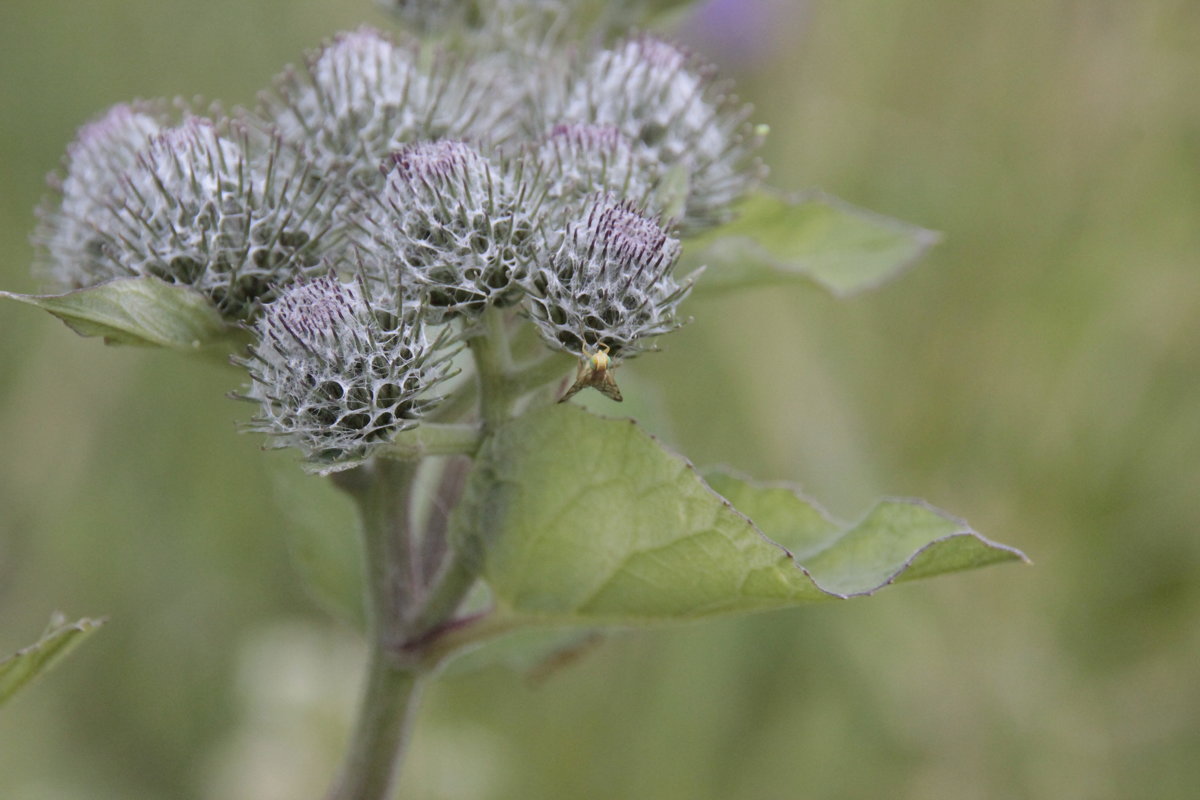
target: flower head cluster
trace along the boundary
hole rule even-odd
[[[530,320],[548,346],[581,357],[576,389],[594,387],[620,400],[611,370],[684,322],[678,309],[692,285],[673,276],[682,246],[676,238],[721,222],[760,175],[748,113],[713,77],[712,70],[676,46],[648,35],[634,35],[606,48],[619,21],[626,29],[640,14],[676,4],[676,0],[515,0],[447,2],[383,0],[413,32],[438,38],[438,47],[364,27],[337,35],[309,56],[303,70],[287,69],[254,111],[233,122],[186,115],[178,125],[153,104],[119,106],[84,128],[68,152],[56,204],[43,210],[38,236],[50,276],[62,288],[80,288],[127,276],[154,278],[200,291],[227,320],[245,322],[257,338],[250,355],[251,397],[262,405],[254,424],[328,469],[359,463],[416,421],[433,399],[428,391],[446,376],[445,336],[462,336],[478,353],[507,326]],[[421,332],[425,326],[442,326],[435,343]]]
[[[409,145],[394,153],[384,165],[386,184],[379,194],[372,197],[359,215],[357,235],[360,247],[380,262],[385,272],[399,275],[419,288],[427,307],[427,316],[434,322],[453,316],[475,317],[488,305],[509,305],[520,298],[522,280],[542,245],[536,225],[535,208],[523,181],[496,167],[475,148],[461,141],[442,140]]]
[[[265,309],[255,328],[257,342],[244,362],[253,380],[247,397],[260,402],[261,411],[251,428],[276,436],[277,445],[299,448],[309,461],[332,470],[359,464],[398,433],[412,427],[437,399],[429,391],[447,376],[447,360],[425,336],[419,318],[390,294],[378,301],[371,299],[364,281],[344,283],[332,275],[294,284]]]
[[[677,283],[671,274],[680,253],[680,244],[657,223],[628,202],[601,194],[590,199],[579,221],[571,224],[548,269],[537,272],[530,282],[530,314],[543,338],[552,346],[585,357],[604,344],[610,357],[628,359],[648,347],[648,340],[678,327],[677,305],[691,290],[691,282]]]

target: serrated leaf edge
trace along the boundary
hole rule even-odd
[[[818,503],[811,503],[821,516],[840,528],[839,534],[825,547],[810,556],[825,552],[859,527],[879,508],[890,503],[901,503],[919,506],[956,525],[960,529],[930,541],[910,553],[897,569],[876,585],[854,592],[836,592],[821,585],[807,568],[797,560],[791,550],[768,536],[750,517],[712,487],[698,468],[685,456],[645,429],[633,418],[608,416],[580,408],[582,413],[607,421],[630,424],[650,439],[668,456],[680,462],[684,470],[691,472],[706,490],[744,522],[767,543],[772,546],[820,592],[831,600],[843,600],[869,596],[901,580],[905,574],[924,553],[952,539],[967,537],[974,539],[988,549],[1008,554],[1010,558],[1028,564],[1032,561],[1019,549],[992,541],[976,531],[963,519],[941,509],[922,499],[883,495],[852,523],[845,523],[832,515]],[[650,627],[685,623],[702,619],[751,613],[753,609],[739,609],[708,614],[694,613],[674,620],[657,616],[622,615],[620,619],[589,618],[584,624],[591,627]],[[521,620],[521,625],[575,626],[581,623],[572,614],[542,614],[511,608],[502,596],[495,595],[496,610],[504,617]],[[786,482],[775,481],[767,484],[753,479],[743,479],[756,488],[781,488],[796,493],[801,500],[810,502],[798,488]],[[796,607],[797,603],[781,602],[773,606],[764,606],[761,610],[780,609]]]
[[[821,517],[839,529],[839,533],[820,549],[810,554],[808,558],[814,558],[837,546],[842,540],[860,527],[881,507],[892,504],[902,504],[920,507],[957,526],[958,530],[928,542],[912,552],[888,578],[876,586],[865,590],[849,593],[834,592],[823,587],[796,558],[790,549],[772,539],[759,528],[750,517],[740,511],[708,484],[702,473],[698,472],[706,487],[751,524],[762,537],[787,554],[788,558],[810,579],[819,590],[835,599],[846,599],[871,595],[899,580],[922,554],[944,542],[957,538],[972,537],[988,549],[1005,553],[1026,564],[1033,564],[1032,560],[1020,549],[992,541],[974,529],[965,519],[944,510],[921,498],[885,495],[874,500],[868,508],[852,522],[846,522],[833,515],[818,502],[810,498],[798,485],[785,481],[762,481],[749,477],[738,471],[719,467],[707,472],[720,471],[757,489],[782,489],[790,492],[814,508]],[[677,455],[664,445],[664,449]]]

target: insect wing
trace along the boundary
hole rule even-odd
[[[610,368],[597,368],[590,362],[581,362],[575,382],[557,402],[563,402],[572,397],[584,388],[590,387],[596,389],[609,398],[617,402],[624,400]]]
[[[565,402],[579,392],[579,391],[588,385],[580,380],[576,380],[576,382],[561,396],[557,402],[560,403]]]
[[[619,388],[612,374],[611,369],[596,373],[594,382],[591,385],[606,396],[617,402],[622,402],[623,398]]]

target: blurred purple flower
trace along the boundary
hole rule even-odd
[[[775,45],[781,21],[787,20],[789,29],[794,29],[796,21],[808,17],[809,0],[708,0],[699,5],[680,30],[680,39],[704,53],[708,58],[723,64],[748,66],[766,59]]]

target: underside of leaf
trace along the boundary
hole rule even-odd
[[[88,337],[101,336],[110,344],[155,346],[187,351],[194,351],[229,338],[232,331],[208,300],[193,289],[168,283],[153,277],[135,277],[114,280],[92,287],[55,295],[29,295],[0,292],[0,296],[42,308],[60,319],[78,334]]]
[[[684,256],[691,264],[709,266],[694,290],[701,293],[712,290],[811,281],[840,298],[879,286],[921,259],[940,238],[938,233],[861,209],[830,196],[816,193],[791,197],[765,190],[747,198],[739,207],[737,219],[689,242]]]

